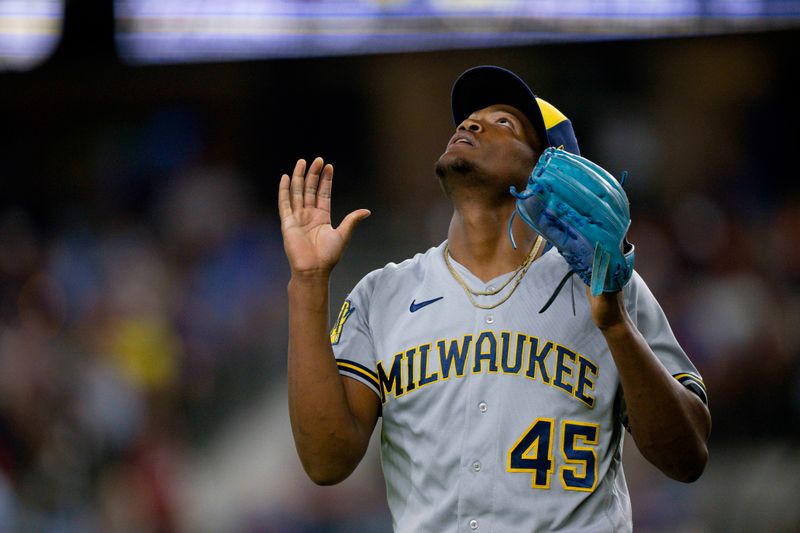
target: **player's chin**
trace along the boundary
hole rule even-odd
[[[462,155],[452,153],[446,150],[437,161],[434,168],[436,176],[441,180],[445,179],[449,176],[461,176],[474,173],[476,169],[476,165],[471,161]]]

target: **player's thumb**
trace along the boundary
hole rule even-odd
[[[354,230],[357,225],[366,218],[372,214],[368,209],[359,209],[348,214],[343,220],[337,229],[341,234],[345,242],[349,242],[349,241]]]

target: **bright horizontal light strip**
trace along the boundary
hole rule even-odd
[[[48,57],[57,44],[61,33],[63,12],[63,0],[0,0],[0,69],[20,69],[31,68]]]
[[[625,36],[688,34],[793,27],[800,24],[800,1],[732,0],[551,0],[326,0],[265,0],[261,1],[209,0],[116,0],[116,10],[119,48],[122,56],[131,61],[159,61],[280,57],[404,51],[475,46],[492,46],[558,40],[592,39]]]

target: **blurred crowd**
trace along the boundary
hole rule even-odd
[[[90,176],[91,201],[55,200],[46,217],[30,204],[4,205],[0,213],[0,533],[22,531],[183,531],[180,503],[195,451],[202,449],[227,427],[224,423],[269,389],[285,382],[285,286],[288,275],[272,200],[254,193],[254,182],[269,177],[249,175],[245,163],[233,156],[205,157],[214,148],[197,132],[209,127],[201,111],[164,104],[122,131],[112,121],[87,139],[89,158],[66,176]],[[794,531],[800,520],[785,502],[795,493],[783,485],[800,462],[796,452],[800,406],[800,192],[787,157],[796,148],[796,114],[772,115],[774,93],[766,91],[733,98],[715,117],[739,113],[736,126],[704,116],[703,128],[683,120],[681,131],[670,130],[670,100],[656,97],[619,115],[576,110],[582,145],[591,157],[600,156],[616,174],[629,164],[633,222],[630,239],[637,247],[637,268],[662,304],[679,339],[706,381],[713,416],[712,463],[701,494],[650,474],[642,464],[633,462],[628,470],[636,522],[645,531],[748,531],[746,517],[732,524],[726,503],[761,500],[728,498],[738,487],[738,459],[747,458],[750,470],[770,459],[780,515],[766,531]],[[378,215],[364,225],[338,276],[350,283],[376,267],[438,243],[446,233],[447,208],[436,193],[419,210],[419,197],[431,191],[432,176],[394,176],[390,168],[361,183]],[[296,507],[267,502],[230,526],[233,531],[382,531],[388,522],[373,480],[366,490],[313,489]],[[371,166],[378,167],[386,150],[405,154],[418,139],[409,134],[385,147],[374,129],[347,135],[371,138]],[[719,93],[686,102],[678,78],[664,74],[690,119]],[[701,137],[727,134],[728,146],[718,149]],[[345,113],[366,124],[370,103]],[[403,116],[404,122],[431,121],[425,113]],[[264,158],[284,164],[287,154],[264,154]],[[281,115],[292,128],[291,109]],[[758,64],[760,55],[750,53],[750,65]],[[345,296],[337,285],[332,301]],[[450,77],[436,80],[446,90]],[[672,74],[686,66],[675,62]]]
[[[175,486],[188,448],[202,445],[224,418],[279,376],[280,360],[265,355],[282,351],[279,326],[284,320],[284,265],[274,227],[251,206],[240,179],[226,168],[185,168],[161,189],[147,210],[146,220],[117,220],[96,228],[79,217],[64,217],[49,235],[41,235],[24,209],[12,208],[0,213],[0,503],[0,531],[176,531]]]

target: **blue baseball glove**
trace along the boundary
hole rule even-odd
[[[546,148],[529,177],[526,189],[519,193],[513,185],[510,192],[517,198],[516,210],[526,223],[556,247],[574,272],[591,288],[592,295],[596,296],[603,292],[615,292],[621,290],[632,276],[634,263],[634,248],[624,239],[630,224],[629,202],[620,182],[604,169],[586,158],[553,148]]]

